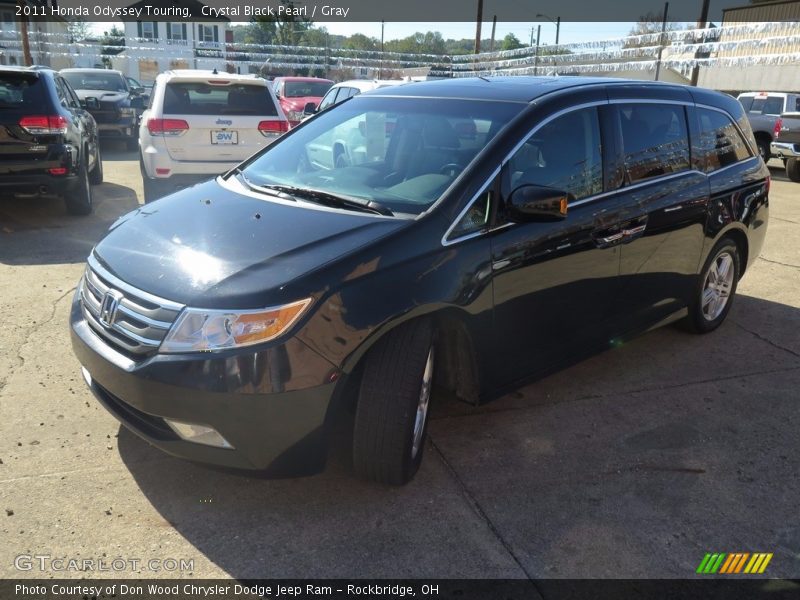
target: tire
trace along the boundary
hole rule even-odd
[[[412,322],[390,332],[371,349],[366,358],[360,388],[353,435],[353,464],[356,475],[370,481],[394,485],[403,485],[412,479],[421,464],[425,443],[435,364],[435,337],[432,323],[426,319]]]
[[[786,172],[787,176],[791,181],[796,182],[800,182],[800,159],[796,158],[791,158],[786,161]]]
[[[103,183],[104,178],[103,167],[99,143],[96,147],[96,158],[95,166],[89,174],[89,180],[92,185],[98,185]]]
[[[723,238],[712,250],[702,270],[695,289],[687,320],[687,324],[690,330],[696,333],[708,333],[716,329],[725,319],[732,305],[741,272],[741,260],[738,247],[730,238]]]
[[[74,189],[68,190],[64,198],[68,214],[86,216],[91,213],[93,206],[92,189],[89,180],[89,175],[87,171],[87,166],[85,160],[78,169],[77,184]]]
[[[143,159],[140,154],[140,172],[142,177],[143,187],[143,199],[145,204],[152,202],[161,197],[161,195],[156,181],[149,177],[144,167]]]
[[[770,142],[759,138],[756,141],[756,143],[759,154],[765,163],[769,161],[771,153],[770,148]]]

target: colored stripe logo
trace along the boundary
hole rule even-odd
[[[696,571],[697,574],[761,574],[765,572],[767,566],[773,557],[773,553],[706,553]]]

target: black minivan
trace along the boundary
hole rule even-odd
[[[354,405],[353,462],[356,474],[371,480],[401,485],[414,475],[422,457],[433,387],[448,389],[467,402],[477,403],[657,326],[681,319],[695,332],[711,332],[726,318],[740,277],[759,254],[767,230],[769,178],[741,105],[734,98],[707,90],[656,83],[584,78],[497,77],[426,82],[364,93],[314,117],[227,174],[156,201],[120,218],[92,251],[71,311],[72,341],[85,378],[99,401],[130,429],[160,449],[189,459],[248,469],[321,467],[325,454],[325,434],[336,405]]]

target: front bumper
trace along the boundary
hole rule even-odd
[[[136,117],[126,117],[110,123],[97,121],[97,130],[100,137],[117,138],[134,138],[138,139],[138,129],[136,121]]]
[[[771,154],[780,158],[800,158],[800,144],[794,143],[776,142],[772,142],[770,148]]]
[[[237,354],[156,355],[135,361],[122,354],[102,340],[85,321],[76,294],[70,316],[72,345],[78,360],[91,377],[90,387],[98,401],[131,431],[163,451],[182,458],[229,467],[273,471],[281,473],[305,473],[321,470],[325,459],[325,425],[339,373],[333,366],[298,340],[291,338],[282,344],[258,351],[243,349]],[[185,441],[166,423],[165,419],[213,427],[233,448],[226,448]]]

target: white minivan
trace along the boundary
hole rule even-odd
[[[176,70],[159,74],[155,81],[148,106],[142,116],[139,132],[140,165],[146,202],[226,172],[288,131],[288,122],[267,80],[251,75],[241,75],[198,70]]]

